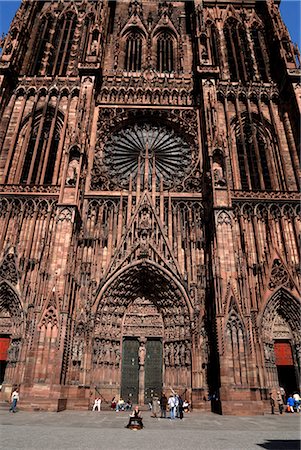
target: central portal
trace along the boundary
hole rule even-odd
[[[160,395],[163,390],[168,394],[171,389],[190,399],[192,382],[191,359],[191,322],[189,308],[176,284],[162,272],[160,268],[146,263],[136,263],[113,282],[107,290],[106,294],[100,303],[95,316],[95,326],[92,353],[93,370],[91,376],[92,382],[102,394],[104,398],[121,397],[125,400],[130,399],[133,403],[144,404],[150,402],[155,395]]]
[[[121,389],[121,395],[126,401],[129,397],[133,403],[149,403],[154,395],[159,396],[162,390],[163,354],[163,321],[160,313],[155,305],[144,297],[137,299],[130,305],[124,318],[123,327],[122,360]]]
[[[163,348],[161,338],[154,338],[142,339],[126,337],[123,340],[123,346],[121,390],[121,395],[125,400],[129,399],[134,403],[143,403],[148,404],[154,395],[160,396],[162,389],[162,356]]]

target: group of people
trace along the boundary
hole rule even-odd
[[[287,400],[287,412],[293,413],[295,412],[299,413],[301,410],[301,399],[299,393],[294,393],[294,394],[289,396]]]
[[[181,396],[173,392],[168,399],[165,394],[166,393],[162,393],[161,397],[154,395],[150,404],[150,408],[152,412],[152,417],[158,417],[159,413],[161,418],[166,418],[167,410],[168,408],[170,415],[170,419],[174,419],[176,418],[183,419],[184,412],[189,412],[189,403],[185,400],[183,400]],[[141,413],[138,406],[135,407],[129,418],[129,421],[126,427],[132,429],[142,429],[143,425]]]
[[[274,393],[270,392],[270,397],[269,397],[271,409],[271,414],[275,414],[275,410],[276,404],[278,405],[278,409],[280,414],[283,414],[285,404],[286,406],[286,412],[291,413],[297,412],[298,414],[301,410],[301,400],[300,396],[297,392],[292,395],[291,393],[286,399],[286,394],[284,388],[280,387],[276,394],[276,400],[273,396],[273,394]]]
[[[151,403],[152,417],[158,417],[159,411],[160,411],[160,418],[166,418],[167,408],[169,409],[170,419],[178,418],[183,419],[184,412],[189,412],[189,403],[185,400],[182,399],[181,395],[175,394],[177,393],[173,393],[167,398],[165,394],[166,393],[162,393],[160,400],[157,396],[154,396]]]
[[[129,399],[125,402],[121,397],[119,400],[114,397],[113,397],[111,401],[111,408],[117,412],[122,411],[127,411],[132,410],[132,403],[130,399]]]

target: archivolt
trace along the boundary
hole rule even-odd
[[[267,342],[272,341],[273,338],[272,333],[275,315],[279,315],[289,326],[296,343],[301,341],[301,317],[300,302],[290,293],[285,288],[280,288],[273,294],[267,302],[259,318],[259,327],[263,340]]]
[[[23,322],[24,316],[23,309],[18,295],[12,285],[6,281],[0,281],[0,312],[8,312],[11,319],[11,326],[12,324],[11,333],[12,336],[19,336]]]
[[[145,261],[137,261],[118,272],[106,282],[99,293],[98,300],[95,304],[95,334],[100,334],[110,332],[117,336],[120,334],[122,319],[129,305],[139,297],[144,297],[151,301],[162,315],[166,332],[170,338],[179,339],[188,339],[190,335],[191,312],[192,312],[191,304],[183,286],[165,269],[159,265],[147,260]]]

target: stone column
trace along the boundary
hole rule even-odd
[[[146,354],[146,348],[145,344],[146,342],[146,338],[141,338],[140,340],[139,338],[140,345],[138,354],[139,358],[139,390],[138,401],[139,405],[143,405],[144,403],[144,398],[145,378],[145,371],[144,367]]]

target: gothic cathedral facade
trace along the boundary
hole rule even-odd
[[[191,0],[183,1],[133,0],[73,0],[43,1],[23,0],[2,43],[0,65],[0,325],[2,397],[8,398],[13,386],[20,386],[23,408],[44,410],[87,409],[94,394],[109,403],[114,396],[145,404],[156,394],[173,390],[187,398],[195,408],[227,414],[264,413],[269,393],[282,385],[288,394],[298,388],[301,352],[300,313],[300,251],[297,238],[300,228],[299,118],[301,106],[300,59],[281,18],[276,0]]]

